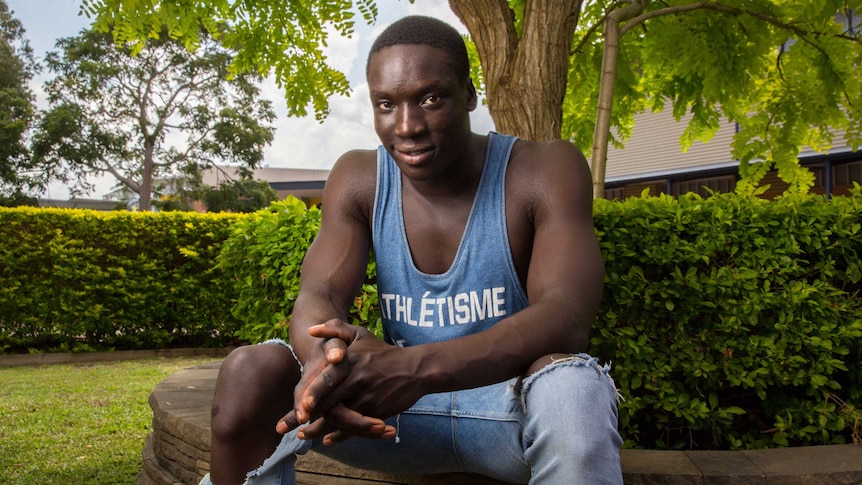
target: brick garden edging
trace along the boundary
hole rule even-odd
[[[139,350],[125,350],[105,352],[52,353],[34,354],[8,354],[0,355],[0,367],[29,366],[93,362],[102,362],[119,361],[139,359],[158,358],[199,357],[197,356],[218,358],[225,357],[233,348],[176,348],[174,349]]]
[[[626,485],[862,485],[862,445],[833,445],[823,446],[745,451],[686,451],[622,450],[621,457]],[[221,360],[174,373],[159,383],[150,396],[149,403],[153,410],[153,429],[143,451],[143,466],[136,485],[153,485],[196,484],[209,469],[210,432],[209,425],[212,396]],[[379,483],[419,485],[495,485],[503,482],[473,475],[460,474],[433,476],[401,476],[353,469],[312,452],[297,459],[297,480],[298,484],[343,485],[351,483]]]

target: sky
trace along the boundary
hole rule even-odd
[[[377,0],[379,13],[376,24],[367,26],[359,14],[353,38],[332,37],[326,50],[331,65],[345,73],[350,81],[352,91],[349,97],[339,96],[330,99],[331,113],[322,124],[314,119],[313,114],[305,118],[291,118],[287,116],[283,93],[273,82],[267,80],[262,87],[262,96],[272,100],[277,115],[275,139],[265,151],[263,166],[308,169],[330,169],[339,155],[351,149],[371,149],[377,147],[378,139],[373,129],[372,113],[364,76],[365,61],[372,42],[387,25],[403,16],[415,14],[432,16],[448,22],[466,34],[466,29],[450,9],[447,0],[417,0],[412,4],[406,0]],[[22,22],[26,35],[40,62],[48,51],[54,50],[57,39],[76,35],[90,25],[90,20],[78,14],[81,4],[80,0],[5,0],[15,18]],[[470,119],[475,132],[483,133],[493,129],[493,123],[485,107],[481,103]],[[42,84],[55,76],[44,68],[42,73],[30,82],[40,109],[47,108]],[[112,190],[116,182],[108,177],[94,180],[97,189],[82,197],[99,198]],[[68,188],[60,184],[52,184],[43,198],[69,199]]]

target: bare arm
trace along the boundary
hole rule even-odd
[[[303,364],[302,378],[294,391],[294,408],[277,424],[277,431],[283,433],[310,419],[309,406],[302,404],[306,387],[330,365],[341,361],[346,352],[347,338],[315,337],[308,332],[310,327],[330,321],[345,321],[350,307],[364,279],[371,242],[369,221],[374,195],[376,169],[374,153],[356,151],[345,154],[331,171],[324,194],[321,228],[303,260],[300,281],[300,293],[295,303],[289,329],[291,344],[297,356]],[[351,433],[372,437],[388,436],[389,430],[381,420],[366,417],[345,407],[340,402],[329,405],[326,429],[341,427]]]
[[[331,172],[324,192],[321,228],[303,260],[300,281],[300,293],[295,303],[289,326],[291,343],[300,360],[304,363],[320,339],[309,336],[308,327],[334,319],[346,320],[348,311],[363,281],[371,244],[370,230],[368,221],[374,188],[374,171],[373,158],[369,167],[367,152],[349,152],[340,158]]]

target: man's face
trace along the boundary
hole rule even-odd
[[[442,49],[425,45],[403,44],[384,48],[374,53],[369,61],[368,82],[374,113],[375,129],[383,145],[406,176],[416,180],[428,180],[443,173],[462,153],[470,137],[469,113],[476,105],[475,91],[469,79],[460,79],[446,59],[446,52]]]

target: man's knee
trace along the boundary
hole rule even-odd
[[[597,398],[602,391],[607,392],[611,402],[615,405],[620,398],[614,382],[610,375],[610,366],[600,364],[597,359],[587,354],[553,354],[544,356],[533,363],[522,382],[521,392],[525,395],[532,391],[537,381],[542,381],[541,389],[554,395],[560,394],[585,395]]]
[[[597,359],[587,354],[563,355],[550,356],[537,362],[539,368],[521,381],[521,395],[527,417],[525,437],[532,442],[542,439],[542,445],[535,450],[553,450],[569,457],[577,457],[570,460],[589,462],[598,456],[618,458],[617,451],[622,442],[617,430],[619,394],[609,372],[611,367],[599,363]]]
[[[239,347],[231,352],[224,360],[217,379],[233,386],[246,386],[260,382],[283,382],[287,380],[298,381],[300,374],[299,365],[296,361],[290,349],[282,345],[274,344],[264,344]]]
[[[300,377],[299,365],[288,348],[281,345],[272,345],[266,344],[240,347],[231,352],[223,361],[217,380],[212,411],[212,432],[227,435],[243,433],[246,428],[255,428],[259,421],[266,420],[265,425],[275,427],[275,414],[287,412],[292,406],[293,389]]]

